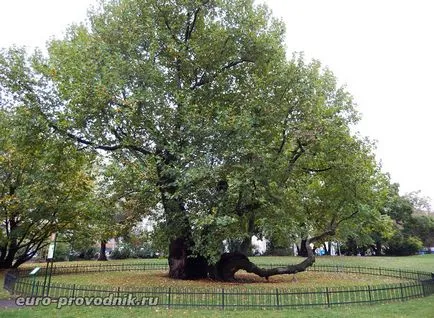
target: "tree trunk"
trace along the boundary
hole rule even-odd
[[[330,241],[326,242],[323,243],[325,254],[326,255],[331,255],[332,242]]]
[[[13,268],[15,257],[19,249],[18,250],[17,244],[15,239],[11,239],[11,240],[3,250],[2,248],[2,254],[0,260],[0,268],[3,269]]]
[[[375,255],[377,256],[381,256],[382,254],[382,246],[381,241],[377,241],[375,245]]]
[[[106,254],[106,247],[107,241],[105,240],[101,240],[100,245],[100,250],[99,254],[98,261],[106,261],[108,260]]]
[[[176,279],[199,279],[208,277],[208,265],[207,261],[204,257],[200,256],[193,256],[189,247],[191,247],[191,241],[183,237],[172,240],[169,247],[169,256],[168,260],[169,264],[169,277]]]
[[[164,210],[166,226],[169,231],[171,238],[169,246],[169,255],[168,259],[169,267],[169,277],[176,279],[198,279],[208,277],[208,265],[207,261],[204,257],[193,255],[192,251],[193,241],[191,238],[191,228],[183,200],[177,193],[177,171],[176,166],[177,162],[177,158],[166,149],[162,148],[157,151],[159,158],[157,165],[157,169],[159,189]]]
[[[307,239],[302,239],[300,246],[300,248],[298,250],[298,256],[304,257],[308,257]]]
[[[1,259],[0,262],[0,269],[7,269],[12,268],[12,261],[9,259]]]

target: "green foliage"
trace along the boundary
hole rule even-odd
[[[127,243],[123,243],[114,249],[110,255],[110,259],[118,259],[141,258],[153,258],[158,256],[157,252],[155,251],[150,243],[144,243],[138,246],[134,246],[133,244]]]
[[[403,231],[405,235],[418,237],[423,243],[424,247],[430,247],[434,246],[434,216],[430,215],[413,215],[409,221],[405,223]]]
[[[422,249],[423,245],[422,241],[418,237],[410,236],[407,237],[399,233],[393,237],[390,241],[386,250],[386,255],[401,256],[405,256],[414,255]]]
[[[91,247],[84,248],[75,252],[74,256],[75,260],[81,259],[85,260],[89,260],[94,259],[96,254],[97,254],[98,250],[95,246],[91,246]]]
[[[3,82],[19,101],[31,104],[45,119],[57,134],[71,139],[85,147],[110,151],[111,157],[98,170],[105,171],[96,188],[92,217],[81,223],[83,230],[102,239],[128,232],[132,224],[149,214],[156,223],[157,244],[179,237],[187,238],[193,253],[205,256],[213,264],[222,252],[222,240],[245,242],[253,235],[270,237],[278,242],[288,242],[297,238],[326,239],[336,234],[337,229],[347,224],[356,224],[377,215],[383,192],[381,177],[372,154],[373,143],[350,132],[359,117],[350,94],[338,85],[335,76],[317,61],[306,62],[301,54],[286,59],[283,24],[272,17],[266,6],[256,6],[252,0],[190,1],[123,0],[105,1],[89,15],[89,25],[72,25],[64,39],[50,41],[48,59],[36,53],[30,60],[19,54],[5,64]],[[9,81],[18,73],[21,81]]]
[[[93,183],[92,179],[87,170],[90,156],[84,152],[79,152],[71,142],[57,137],[47,126],[43,119],[28,106],[0,108],[0,218],[2,222],[0,229],[0,267],[5,268],[17,266],[31,258],[42,248],[48,244],[47,238],[52,232],[63,231],[74,228],[75,222],[85,216],[88,212],[88,199],[87,194]],[[3,103],[9,97],[13,99],[13,93],[2,87]],[[17,53],[12,51],[12,56]]]
[[[134,258],[135,255],[134,255],[132,250],[131,247],[123,245],[124,246],[117,247],[113,250],[110,256],[110,258],[115,259],[123,259]]]
[[[65,261],[69,260],[70,254],[70,245],[67,243],[62,242],[58,242],[56,245],[56,248],[54,256],[54,261]]]

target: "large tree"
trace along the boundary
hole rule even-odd
[[[126,162],[138,164],[154,179],[163,212],[160,216],[160,226],[168,239],[170,276],[174,278],[197,278],[209,276],[231,280],[236,270],[243,268],[264,277],[282,273],[291,273],[304,270],[315,261],[308,246],[308,258],[300,264],[271,270],[259,269],[242,254],[236,253],[220,255],[222,239],[234,239],[245,243],[258,229],[257,224],[279,216],[276,212],[285,210],[285,215],[291,215],[291,205],[287,203],[296,178],[302,174],[319,172],[330,168],[324,140],[352,139],[349,127],[357,118],[350,95],[337,86],[334,76],[316,61],[306,65],[302,58],[286,59],[283,43],[284,28],[282,23],[272,18],[266,7],[254,5],[252,0],[192,0],[188,1],[123,0],[104,2],[101,7],[91,13],[87,24],[71,26],[64,40],[52,41],[49,46],[49,58],[34,56],[34,70],[21,69],[20,82],[7,83],[19,98],[35,107],[57,133],[86,146],[111,152]],[[354,212],[349,211],[334,222],[336,226]],[[351,182],[361,182],[356,177]]]

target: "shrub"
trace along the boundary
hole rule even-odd
[[[97,248],[92,246],[93,247],[90,247],[84,248],[78,251],[75,251],[70,254],[69,259],[70,261],[81,260],[89,260],[94,259],[95,256],[98,251],[98,249]]]
[[[386,255],[393,256],[406,256],[413,255],[423,248],[423,243],[419,238],[412,236],[405,237],[400,232],[391,239],[388,247],[385,251]]]
[[[156,253],[151,244],[149,243],[145,243],[140,246],[131,246],[133,245],[126,243],[124,243],[118,247],[115,248],[110,255],[111,260],[112,259],[116,259],[139,258],[151,258],[156,257]]]
[[[125,244],[115,248],[110,255],[110,258],[113,259],[122,259],[135,258],[135,257],[134,253],[129,245]]]
[[[57,242],[56,245],[56,247],[54,255],[54,261],[67,261],[69,260],[70,248],[69,244],[68,244],[61,242]]]

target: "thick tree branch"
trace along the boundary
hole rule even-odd
[[[180,40],[177,38],[170,25],[167,15],[162,9],[159,5],[156,5],[157,10],[159,11],[162,16],[164,20],[165,25],[170,34],[170,35],[172,38],[176,43],[180,43]]]
[[[318,235],[310,238],[307,241],[309,244],[312,243],[320,241],[323,241],[326,237],[330,236],[335,235],[337,226],[333,226],[333,227]]]
[[[359,213],[359,212],[358,208],[357,210],[348,216],[343,218],[337,222],[337,225],[341,224],[343,222],[352,218],[357,214]]]
[[[254,63],[254,60],[253,60],[246,58],[240,58],[240,59],[232,61],[226,64],[213,74],[209,74],[205,72],[202,75],[199,80],[196,81],[189,89],[193,90],[204,85],[209,83],[214,79],[220,74],[224,72],[224,71],[245,63]]]
[[[234,275],[239,270],[244,270],[250,273],[253,273],[268,280],[268,278],[275,275],[290,274],[294,274],[305,271],[309,267],[313,265],[315,261],[315,256],[308,242],[306,242],[306,248],[308,252],[308,257],[298,264],[293,264],[286,266],[267,269],[259,267],[250,261],[244,254],[238,253],[226,253],[221,256],[221,258],[215,267],[215,271],[213,274],[214,278],[226,281],[231,281],[235,280]]]
[[[318,169],[309,168],[303,167],[302,170],[304,170],[306,172],[311,172],[318,173],[328,171],[334,168],[331,165],[330,167]]]
[[[58,133],[67,137],[79,143],[87,146],[91,146],[92,148],[97,149],[109,151],[113,151],[121,149],[127,149],[139,152],[146,155],[150,155],[151,152],[139,146],[129,144],[125,145],[121,144],[111,145],[99,145],[84,138],[76,135],[67,131],[61,129],[51,120],[48,117],[38,106],[37,110],[47,123],[49,127]],[[23,90],[23,93],[27,92],[28,95],[29,93],[39,106],[43,104],[39,97],[35,92],[33,88],[28,83],[20,82],[19,83]]]
[[[187,20],[187,25],[184,38],[184,42],[187,43],[191,37],[197,22],[198,15],[201,10],[200,6],[199,8],[198,8],[193,12],[195,13],[188,13]],[[191,22],[191,17],[193,14],[193,19]]]
[[[298,138],[297,141],[297,146],[291,153],[291,157],[289,160],[288,165],[285,172],[286,172],[283,176],[283,182],[281,183],[285,184],[290,176],[290,174],[295,164],[300,157],[305,153],[305,149],[303,144],[302,143]]]

